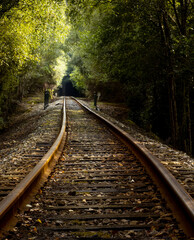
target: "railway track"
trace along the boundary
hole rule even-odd
[[[7,149],[6,147],[2,153],[4,162],[1,159],[0,166],[1,166],[0,171],[0,201],[9,194],[11,190],[13,190],[16,185],[25,177],[40,160],[53,144],[60,130],[61,124],[61,119],[63,102],[62,100],[58,100],[55,105],[55,109],[48,109],[41,118],[40,126],[36,130],[38,134],[36,136],[36,140],[32,142],[34,136],[28,138],[23,140],[24,142],[20,147],[20,151],[13,150],[12,154],[7,154]],[[27,145],[28,146],[27,150],[23,151],[22,146]]]
[[[120,118],[116,117],[119,112],[119,110],[114,111],[114,107],[110,112],[116,112],[117,114],[113,114],[119,121],[107,114],[107,109],[105,108],[99,102],[99,107],[101,111],[95,111],[99,114],[112,122],[118,126],[126,132],[127,132],[136,139],[139,143],[147,148],[153,155],[157,157],[160,161],[172,174],[178,181],[187,191],[194,199],[194,159],[189,156],[185,153],[180,151],[177,151],[155,139],[153,139],[146,134],[141,132],[143,131],[133,127],[127,126],[125,121],[121,122],[120,123]],[[88,101],[81,100],[82,103],[88,106],[91,105],[91,102],[86,102]]]
[[[153,167],[149,169],[140,162],[134,154],[141,158],[142,153],[137,153],[133,146],[131,151],[121,139],[116,136],[104,123],[99,122],[92,114],[85,111],[73,99],[67,99],[67,140],[66,145],[59,160],[47,181],[36,196],[33,202],[26,205],[26,210],[19,214],[15,214],[19,220],[16,226],[5,238],[10,239],[124,239],[187,239],[174,217],[171,211],[162,197],[157,187],[146,171],[151,172]],[[183,212],[188,210],[189,214],[185,216],[192,226],[192,214],[184,203],[179,207],[184,208]],[[191,198],[183,191],[183,196],[190,209],[193,209],[193,203]],[[190,225],[185,231],[191,237],[193,233]],[[177,196],[179,196],[179,189],[176,185]],[[161,192],[163,183],[159,182]],[[155,173],[151,176],[156,179]],[[149,154],[145,153],[144,158]]]

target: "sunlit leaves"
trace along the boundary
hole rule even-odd
[[[75,67],[74,70],[70,75],[71,78],[75,83],[78,88],[78,89],[82,89],[86,88],[84,78],[85,78],[80,71],[81,70],[77,67]]]
[[[63,65],[57,60],[60,56],[64,55],[61,50],[62,46],[69,31],[69,27],[66,21],[65,13],[66,9],[66,1],[64,0],[57,1],[51,0],[21,0],[14,4],[9,3],[11,7],[6,9],[3,13],[0,19],[0,24],[1,28],[0,35],[0,88],[0,107],[7,109],[9,104],[5,104],[7,100],[13,98],[19,85],[26,91],[33,85],[37,85],[36,81],[40,82],[40,87],[46,81],[59,82],[60,77],[62,81],[62,75],[64,72],[64,68],[59,74],[59,69],[54,65]],[[5,8],[3,3],[3,8]]]
[[[62,83],[61,82],[64,76],[67,69],[66,58],[66,57],[63,51],[61,51],[61,53],[57,59],[56,57],[56,60],[52,67],[53,73],[53,77],[55,83],[56,81],[57,85],[58,85]]]

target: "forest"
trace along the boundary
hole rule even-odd
[[[101,92],[101,100],[126,103],[130,110],[129,119],[148,131],[152,131],[162,139],[168,142],[176,148],[184,151],[190,155],[194,153],[194,80],[193,76],[194,40],[193,2],[188,0],[73,0],[5,0],[0,2],[0,129],[4,126],[7,118],[15,108],[15,104],[28,94],[43,89],[48,86],[53,88],[59,86],[66,78],[71,80],[76,88],[87,97],[93,98],[94,92]]]

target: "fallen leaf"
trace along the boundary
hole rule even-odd
[[[37,223],[38,222],[42,224],[42,221],[39,219],[37,219]]]
[[[27,203],[26,207],[32,208],[32,205],[28,204]]]

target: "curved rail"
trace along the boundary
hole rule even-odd
[[[98,114],[90,109],[79,101],[75,99],[76,101],[90,112],[96,115],[100,119],[108,125],[130,148],[133,152],[141,161],[149,173],[155,181],[164,197],[167,201],[173,212],[178,221],[182,226],[185,232],[189,236],[194,236],[193,224],[194,222],[194,201],[177,181],[171,173],[161,164],[159,160],[150,153],[146,148],[142,146],[136,141],[128,134],[115,125]],[[65,104],[65,98],[64,100],[63,121],[61,131],[57,139],[49,151],[44,156],[41,160],[34,168],[16,187],[0,204],[0,228],[4,227],[4,230],[8,224],[10,226],[10,222],[13,216],[17,211],[18,208],[25,206],[26,203],[31,197],[39,188],[51,171],[52,167],[59,157],[65,142],[66,117]]]
[[[146,148],[141,145],[133,138],[129,134],[125,132],[114,124],[109,121],[92,110],[78,100],[74,98],[79,104],[93,114],[98,118],[107,124],[129,147],[136,156],[142,163],[159,188],[163,196],[167,202],[177,220],[180,224],[185,232],[188,236],[193,237],[194,235],[194,200],[186,191],[177,181],[173,175],[160,163],[159,159],[152,155]]]
[[[40,161],[24,179],[0,202],[0,235],[2,234],[1,229],[7,230],[14,220],[13,219],[15,214],[19,208],[24,207],[29,200],[37,191],[43,183],[51,171],[53,166],[60,156],[65,142],[66,117],[65,99],[64,97],[63,112],[62,123],[61,130],[56,140],[50,149],[43,157]]]

